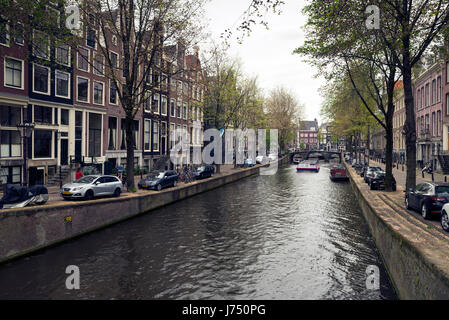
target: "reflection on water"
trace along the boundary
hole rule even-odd
[[[296,173],[293,166],[280,169],[276,175],[252,177],[186,200],[19,260],[0,266],[0,298],[76,299],[396,299],[349,183],[333,183],[328,179],[329,168],[324,165],[319,173]],[[81,270],[81,290],[71,292],[65,288],[65,267],[76,264]],[[377,291],[366,290],[366,268],[370,265],[378,265],[381,271],[381,289]]]

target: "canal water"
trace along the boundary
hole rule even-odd
[[[32,255],[0,266],[0,299],[224,299],[397,299],[349,183],[334,183],[329,180],[329,166],[323,165],[319,173],[296,173],[294,166],[282,167],[275,176],[255,176],[194,197]],[[67,265],[77,265],[80,270],[80,290],[67,290],[65,286],[67,276],[65,272]],[[371,264],[380,268],[380,290],[366,289],[367,269]]]

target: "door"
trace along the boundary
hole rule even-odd
[[[65,166],[68,165],[68,139],[61,139],[60,142],[61,146],[60,144],[61,159],[60,162],[61,166]]]
[[[107,193],[107,187],[106,178],[104,177],[99,177],[101,178],[97,179],[93,186],[95,196],[103,195]]]
[[[416,202],[417,202],[416,200],[418,192],[420,192],[420,191],[423,186],[423,184],[418,184],[415,188],[415,189],[410,192],[409,191],[408,198],[409,202],[409,206],[415,209],[417,208]]]

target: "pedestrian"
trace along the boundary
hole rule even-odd
[[[75,180],[79,180],[80,179],[84,176],[81,170],[81,168],[78,168],[75,175]]]

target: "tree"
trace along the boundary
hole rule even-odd
[[[304,107],[297,100],[291,92],[284,88],[280,87],[271,91],[266,101],[266,110],[269,126],[272,128],[278,128],[279,135],[278,140],[281,150],[285,150],[287,143],[291,142],[295,137],[299,116]]]

